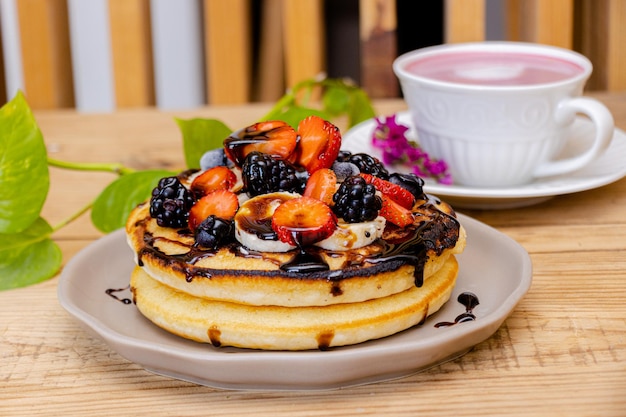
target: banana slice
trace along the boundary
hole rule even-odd
[[[274,212],[279,205],[290,199],[300,197],[298,193],[278,192],[259,196],[243,201],[234,219],[235,225],[235,235],[237,240],[248,249],[261,252],[287,252],[297,248],[276,238],[271,226],[271,219]],[[314,244],[319,247],[326,250],[343,251],[355,249],[369,245],[382,236],[386,221],[384,217],[380,216],[371,221],[358,223],[347,223],[340,219],[337,228],[331,236]]]
[[[271,219],[274,212],[279,205],[290,199],[300,197],[298,193],[277,192],[254,197],[243,202],[234,218],[235,226],[235,237],[242,245],[252,250],[262,252],[286,252],[294,249],[296,247],[278,240],[271,226]]]
[[[314,244],[326,250],[342,251],[359,248],[369,245],[382,236],[386,222],[385,217],[379,216],[371,221],[356,223],[347,223],[340,220],[337,228],[331,236],[319,242]]]

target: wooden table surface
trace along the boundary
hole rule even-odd
[[[0,292],[0,416],[62,415],[69,416],[173,415],[271,416],[428,415],[465,416],[510,415],[585,416],[626,415],[626,178],[595,190],[557,197],[532,207],[496,211],[458,210],[496,228],[520,242],[531,255],[534,271],[532,288],[499,330],[464,356],[415,375],[398,380],[323,392],[246,392],[215,389],[150,374],[87,333],[58,303],[56,291],[58,278],[26,288]],[[183,158],[180,135],[174,118],[206,117],[218,118],[233,128],[243,127],[261,117],[269,107],[262,104],[243,107],[222,107],[170,113],[153,110],[127,110],[105,115],[77,114],[71,111],[42,111],[35,113],[52,157],[67,161],[118,162],[136,168],[182,168]],[[94,198],[114,176],[104,173],[89,173],[51,169],[51,190],[42,216],[54,225]],[[91,224],[87,215],[54,234],[55,241],[62,247],[65,263],[80,250],[102,235]],[[595,95],[612,109],[618,127],[626,130],[626,94]],[[385,115],[405,108],[403,101],[376,102],[378,112]]]

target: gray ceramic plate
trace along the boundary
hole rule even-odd
[[[459,256],[460,272],[451,300],[438,312],[421,325],[389,337],[348,347],[336,348],[326,351],[277,352],[215,347],[186,340],[165,332],[144,318],[132,303],[126,304],[108,295],[106,290],[126,288],[133,265],[133,253],[127,246],[124,232],[120,230],[104,237],[82,250],[65,267],[59,281],[58,294],[61,305],[90,331],[102,339],[119,354],[155,373],[208,386],[232,389],[289,390],[330,389],[391,379],[409,375],[462,355],[494,333],[528,290],[531,284],[532,266],[527,252],[512,239],[490,227],[466,216],[460,215],[460,220],[468,232],[468,244],[464,253]],[[472,292],[481,302],[473,311],[477,320],[446,327],[434,327],[437,322],[452,321],[466,309],[456,299],[461,292]],[[113,294],[123,300],[132,298],[128,289]]]
[[[523,207],[540,203],[556,196],[584,191],[600,187],[616,181],[626,176],[626,132],[616,128],[608,150],[596,160],[584,168],[572,173],[538,179],[528,184],[513,187],[493,188],[483,188],[458,185],[443,185],[427,180],[424,188],[426,192],[439,196],[455,208],[484,209],[505,209]],[[354,152],[363,152],[380,157],[381,151],[372,146],[371,137],[376,124],[373,118],[354,127],[343,135],[342,148]],[[559,157],[566,157],[579,154],[591,144],[594,132],[593,123],[582,117],[577,117],[569,132],[568,145]],[[417,134],[408,112],[397,113],[398,122],[409,127],[407,137],[411,140],[417,140]],[[399,172],[408,172],[407,167],[395,166],[390,168]]]

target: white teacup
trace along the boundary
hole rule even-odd
[[[447,44],[415,50],[398,57],[392,67],[399,80],[422,146],[432,156],[447,161],[454,183],[480,187],[505,187],[528,183],[537,178],[571,172],[586,166],[604,152],[613,137],[614,123],[610,111],[597,100],[581,96],[584,85],[592,71],[592,65],[586,57],[570,50],[538,44],[510,42],[482,42],[478,43]],[[595,137],[591,146],[584,153],[567,159],[553,160],[567,143],[566,132],[578,114],[586,115],[595,124]]]

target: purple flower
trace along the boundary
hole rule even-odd
[[[445,161],[441,160],[433,159],[415,142],[411,142],[406,138],[406,133],[409,129],[407,126],[399,125],[396,120],[396,115],[392,115],[375,119],[376,125],[372,137],[372,143],[374,147],[380,149],[382,162],[387,165],[400,164],[410,166],[414,174],[423,177],[430,177],[434,179],[439,183],[448,185],[452,184],[452,178],[448,171],[448,167]]]

